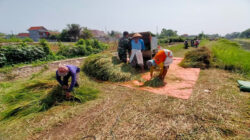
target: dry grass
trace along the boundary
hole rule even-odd
[[[104,97],[97,102],[93,103],[91,107],[85,107],[81,106],[82,110],[75,117],[71,118],[47,131],[44,131],[37,136],[36,139],[45,138],[43,139],[50,138],[59,139],[63,138],[70,139],[79,139],[88,136],[93,136],[102,139],[246,139],[250,133],[247,129],[250,123],[249,117],[246,112],[248,107],[247,102],[249,95],[240,93],[235,82],[241,76],[225,72],[222,70],[210,69],[212,70],[202,70],[201,74],[193,94],[189,100],[184,100],[153,94],[147,92],[130,89],[114,85],[104,84],[100,87],[103,91],[102,97]],[[204,90],[209,90],[209,92],[205,92]]]
[[[186,53],[184,58],[180,64],[182,67],[186,68],[191,67],[196,68],[200,68],[204,69],[205,68],[209,68],[211,63],[211,53],[209,49],[205,47],[200,47],[200,48],[190,51]]]

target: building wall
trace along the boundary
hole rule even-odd
[[[29,30],[30,38],[33,39],[35,41],[39,41],[39,39],[43,38],[47,38],[48,36],[46,34],[46,30],[31,30],[30,32]]]
[[[35,41],[39,41],[40,37],[39,32],[38,30],[33,30],[29,31],[30,38]]]

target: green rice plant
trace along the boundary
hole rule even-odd
[[[134,68],[133,68],[128,64],[123,63],[121,62],[115,57],[110,54],[96,54],[98,55],[93,55],[88,57],[85,61],[83,65],[83,70],[86,74],[99,80],[116,82],[121,81],[126,81],[130,80],[135,76],[136,72]]]
[[[143,86],[156,87],[161,87],[165,85],[164,81],[162,80],[158,77],[154,77],[154,78],[150,80],[145,82]]]
[[[211,53],[209,49],[205,47],[200,47],[200,48],[190,51],[186,53],[184,58],[180,64],[180,66],[187,68],[188,67],[199,68],[206,69],[204,68],[209,68],[211,63]]]
[[[243,49],[241,47],[238,43],[223,39],[222,39],[218,41],[212,46],[212,51],[215,63],[216,66],[220,68],[228,70],[233,71],[239,72],[248,75],[250,75],[250,52]]]
[[[11,82],[0,83],[0,121],[13,118],[17,118],[29,115],[29,114],[36,113],[47,110],[56,105],[60,105],[62,103],[66,101],[70,101],[82,103],[96,98],[99,91],[96,89],[90,88],[87,83],[86,85],[81,84],[79,88],[75,88],[72,93],[73,97],[71,100],[67,100],[65,95],[65,91],[58,84],[55,79],[51,79],[50,77],[45,79],[40,77],[36,77],[36,79],[28,80],[24,82],[20,82],[10,83]]]

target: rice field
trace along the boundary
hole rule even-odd
[[[220,68],[237,72],[248,75],[250,75],[250,52],[243,49],[242,48],[238,43],[227,40],[222,39],[213,44],[211,48],[216,66]]]

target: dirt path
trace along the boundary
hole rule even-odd
[[[49,69],[50,70],[55,70],[58,66],[60,63],[65,64],[69,64],[73,65],[80,66],[82,62],[86,57],[79,57],[81,58],[76,58],[63,60],[51,62],[50,63],[39,66],[34,66],[30,65],[21,67],[20,68],[16,68],[9,72],[5,74],[6,73],[0,73],[0,81],[9,80],[15,79],[28,77],[35,73],[37,73],[41,71]]]

